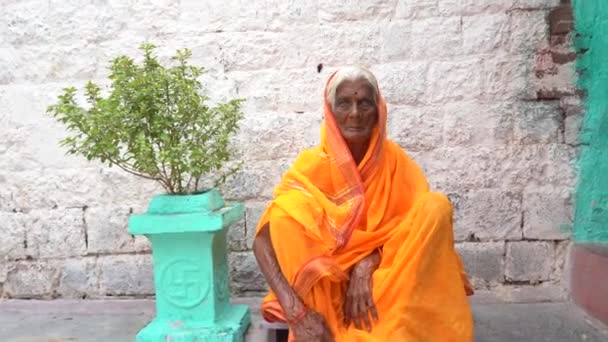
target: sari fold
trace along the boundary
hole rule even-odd
[[[378,93],[378,124],[374,129],[368,150],[361,163],[356,165],[341,135],[327,101],[324,105],[324,122],[321,128],[321,144],[314,148],[303,151],[275,189],[274,198],[260,219],[258,231],[269,222],[271,240],[282,272],[305,304],[325,317],[337,341],[472,341],[473,331],[472,314],[467,299],[472,290],[461,261],[454,248],[452,225],[452,208],[447,197],[430,191],[422,170],[401,148],[386,137],[386,103]],[[379,318],[371,332],[343,326],[342,306],[350,268],[378,248],[382,253],[381,263],[373,275],[373,294]],[[268,321],[285,321],[285,316],[272,290],[262,302],[262,315]]]

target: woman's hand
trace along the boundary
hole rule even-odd
[[[296,342],[334,342],[334,337],[324,318],[318,313],[309,309],[308,310],[304,317],[296,323],[289,327],[294,337]]]
[[[350,276],[343,309],[344,315],[344,323],[347,328],[352,322],[357,329],[367,328],[368,332],[372,330],[372,321],[370,321],[370,314],[374,323],[378,320],[378,316],[375,304],[373,301],[372,287],[373,289],[372,278],[372,274],[377,268],[380,262],[380,256],[378,252],[374,252],[354,266]]]

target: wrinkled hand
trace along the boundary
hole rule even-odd
[[[334,337],[323,316],[316,312],[309,309],[308,311],[301,321],[290,327],[296,342],[334,342]]]
[[[348,285],[344,306],[344,323],[347,328],[352,322],[357,329],[367,328],[368,332],[372,330],[372,321],[370,321],[370,313],[374,323],[378,321],[378,314],[373,300],[372,289],[372,275],[375,270],[374,266],[364,260],[353,268]]]

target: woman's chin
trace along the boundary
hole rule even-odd
[[[364,144],[368,143],[371,137],[371,133],[370,135],[369,132],[365,131],[346,131],[348,132],[344,132],[343,137],[348,144]]]

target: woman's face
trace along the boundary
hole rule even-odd
[[[349,144],[367,144],[371,137],[373,129],[378,120],[377,106],[374,100],[374,94],[372,86],[365,80],[347,81],[341,83],[336,90],[335,102],[333,108],[333,112],[338,126],[345,141]]]

